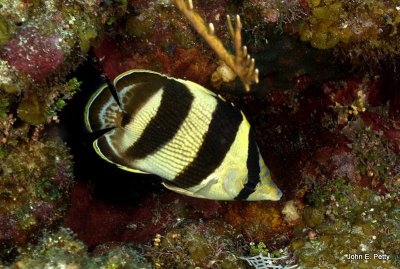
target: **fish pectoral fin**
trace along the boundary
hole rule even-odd
[[[127,167],[120,165],[117,164],[117,167],[120,169],[130,172],[144,174],[148,174],[150,173],[139,170]]]
[[[195,193],[186,189],[181,188],[168,183],[169,182],[163,181],[162,183],[166,188],[170,190],[178,193],[184,195],[197,198],[207,199],[207,197]]]

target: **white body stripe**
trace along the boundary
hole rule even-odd
[[[119,142],[120,144],[119,146],[120,152],[125,152],[129,147],[133,146],[142,134],[149,123],[156,115],[160,106],[163,92],[163,89],[161,88],[144,104],[131,120],[121,131],[121,137],[116,139],[115,138],[115,142]]]

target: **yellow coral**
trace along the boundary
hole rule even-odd
[[[214,26],[212,23],[206,24],[199,14],[193,11],[193,5],[192,0],[188,0],[185,4],[185,0],[174,0],[175,4],[191,23],[196,30],[206,41],[219,57],[222,60],[239,76],[242,81],[246,91],[250,91],[250,85],[254,83],[258,83],[258,75],[259,71],[255,67],[255,60],[248,54],[246,46],[242,46],[241,29],[241,23],[239,15],[236,15],[235,19],[236,27],[233,27],[229,15],[227,18],[229,32],[234,42],[235,51],[235,55],[234,57],[227,51],[222,43],[214,33]]]

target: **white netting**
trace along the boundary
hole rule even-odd
[[[277,258],[273,258],[268,252],[268,256],[264,256],[261,252],[259,255],[251,257],[239,257],[240,259],[245,260],[251,265],[255,267],[257,269],[290,269],[295,268],[299,265],[294,265],[286,266],[274,264],[279,260],[284,260],[289,257],[288,256],[284,256]]]

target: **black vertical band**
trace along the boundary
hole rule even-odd
[[[193,102],[194,97],[185,85],[169,78],[163,87],[163,91],[160,105],[158,109],[157,114],[153,117],[145,128],[142,134],[134,144],[130,147],[129,147],[125,153],[127,157],[135,160],[144,158],[160,149],[172,139],[178,131],[189,113]]]
[[[249,139],[248,156],[247,162],[248,176],[248,180],[246,184],[245,184],[243,188],[235,198],[235,200],[246,200],[255,190],[256,185],[260,182],[260,171],[259,158],[259,154],[252,127],[249,132],[249,136],[248,141]]]
[[[242,121],[242,116],[240,112],[229,104],[219,99],[217,105],[212,115],[211,121],[201,146],[194,159],[172,182],[172,184],[182,188],[189,188],[197,185],[217,169],[221,164],[227,153],[231,147],[234,141],[240,125]]]

